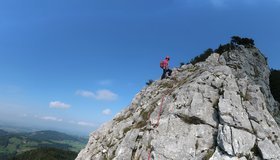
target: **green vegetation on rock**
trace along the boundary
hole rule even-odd
[[[255,44],[254,45],[254,40],[250,38],[242,38],[238,36],[232,36],[231,39],[230,43],[225,44],[223,45],[219,45],[219,47],[213,51],[214,50],[210,48],[206,50],[201,54],[197,56],[190,61],[190,63],[194,65],[195,64],[199,62],[202,62],[206,60],[211,54],[215,52],[216,53],[221,54],[228,51],[235,49],[240,45],[244,46],[246,48],[253,48]]]
[[[271,69],[273,70],[271,70],[270,79],[270,88],[273,96],[275,100],[278,100],[276,101],[280,102],[280,70]]]

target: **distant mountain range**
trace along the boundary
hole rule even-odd
[[[74,136],[69,135],[55,131],[48,130],[44,131],[28,132],[17,133],[5,131],[0,129],[0,159],[3,160],[11,159],[17,155],[21,155],[27,156],[23,153],[30,153],[27,155],[35,154],[44,155],[47,153],[42,153],[44,149],[48,149],[49,153],[53,154],[52,156],[57,155],[53,152],[58,151],[64,153],[69,152],[70,155],[77,154],[86,145],[87,139],[85,138]],[[34,152],[27,152],[32,150]]]
[[[8,135],[8,132],[4,131],[5,130],[0,130],[0,136],[3,136]]]

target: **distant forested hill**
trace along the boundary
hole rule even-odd
[[[65,134],[66,133],[63,133],[55,131],[48,130],[46,131],[40,131],[34,132],[25,135],[28,137],[28,138],[41,141],[48,140],[59,141],[63,141],[67,140],[72,141],[77,141],[87,143],[87,140],[84,138],[77,137]]]
[[[27,133],[10,133],[3,130],[0,130],[0,160],[6,160],[15,156],[23,153],[28,151],[40,148],[53,148],[60,149],[66,151],[71,151],[77,153],[85,146],[87,142],[86,138],[77,137],[54,131],[42,131]]]
[[[71,151],[65,151],[60,149],[52,148],[41,148],[37,149],[25,152],[14,157],[8,160],[74,160],[77,156],[78,153]]]

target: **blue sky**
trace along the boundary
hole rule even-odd
[[[257,46],[269,59],[270,67],[279,68],[280,37],[280,0],[138,0],[24,0],[0,0],[0,120],[0,124],[15,124],[23,126],[46,129],[52,129],[87,135],[103,123],[113,118],[115,114],[129,105],[134,95],[141,90],[149,79],[159,79],[161,72],[158,62],[168,54],[171,58],[171,66],[176,67],[181,62],[187,62],[192,58],[208,48],[217,48],[219,44],[223,44],[229,42],[231,36],[236,35],[253,38]]]

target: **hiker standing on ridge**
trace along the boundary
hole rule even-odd
[[[166,56],[165,60],[161,61],[160,66],[163,70],[163,75],[162,73],[161,79],[164,79],[166,77],[166,73],[168,73],[168,76],[171,76],[172,71],[173,70],[169,69],[169,63],[170,57],[168,56]]]

